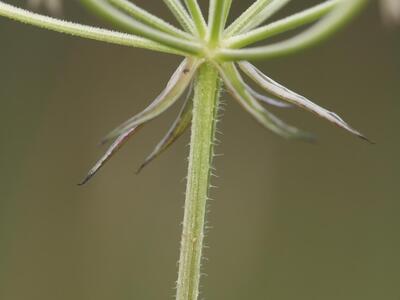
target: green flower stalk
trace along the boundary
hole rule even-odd
[[[74,23],[31,12],[0,1],[0,16],[43,28],[79,37],[125,46],[141,48],[182,57],[182,61],[160,94],[140,113],[132,117],[110,132],[103,140],[103,144],[111,144],[106,152],[90,171],[81,184],[87,183],[105,164],[135,133],[167,110],[186,94],[181,110],[164,137],[145,160],[139,171],[164,151],[190,127],[191,137],[187,186],[176,300],[198,300],[206,205],[210,183],[210,172],[212,165],[214,140],[221,87],[225,87],[239,104],[262,126],[287,139],[314,140],[312,135],[284,122],[268,110],[269,105],[285,108],[295,106],[306,110],[367,141],[366,137],[352,127],[336,114],[319,106],[303,96],[287,88],[270,78],[250,62],[268,59],[295,53],[315,45],[329,37],[353,18],[368,0],[329,0],[277,21],[267,22],[269,18],[291,1],[289,0],[257,0],[233,22],[226,25],[233,0],[210,0],[207,19],[197,0],[162,0],[176,18],[181,28],[176,27],[157,17],[128,0],[80,0],[86,7],[116,25],[122,31],[117,31]],[[251,46],[273,37],[307,25],[306,29],[290,38],[260,46]],[[248,81],[259,87],[263,94],[251,88]]]

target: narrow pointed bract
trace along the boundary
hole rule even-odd
[[[152,152],[146,158],[142,165],[138,169],[137,173],[140,173],[142,170],[144,168],[167,149],[187,130],[192,120],[192,116],[193,102],[191,98],[192,92],[192,84],[190,89],[180,112],[178,116],[166,134],[162,139],[156,146]]]
[[[246,88],[246,85],[243,81],[239,72],[233,63],[225,63],[220,68],[221,75],[228,89],[232,95],[242,106],[248,112],[263,126],[277,134],[286,138],[295,139],[300,139],[309,141],[313,141],[314,137],[310,134],[300,130],[292,126],[288,125],[261,106]]]
[[[252,79],[264,89],[268,92],[288,102],[298,106],[311,112],[321,117],[353,134],[365,140],[369,141],[365,136],[358,131],[354,129],[348,124],[340,117],[336,114],[321,107],[304,97],[288,89],[282,85],[273,80],[267,76],[250,63],[246,62],[242,62],[238,64],[244,72]]]
[[[106,143],[115,138],[126,131],[129,131],[130,129],[147,122],[157,117],[173,105],[176,101],[184,92],[189,85],[201,61],[195,59],[187,58],[180,65],[171,78],[166,87],[162,92],[145,110],[126,121],[115,129],[103,139],[102,143]]]
[[[292,105],[283,101],[273,98],[267,96],[258,92],[246,84],[246,88],[249,93],[255,98],[261,102],[265,103],[269,105],[281,108],[288,108],[292,107]]]
[[[87,183],[105,164],[128,140],[128,139],[140,129],[140,126],[131,129],[120,135],[111,145],[107,150],[104,155],[100,158],[89,172],[82,182],[78,185],[83,185]]]
[[[128,0],[80,0],[90,9],[121,28],[122,32],[73,23],[31,12],[6,3],[0,0],[0,15],[25,23],[67,34],[125,46],[137,47],[183,56],[183,61],[174,73],[165,88],[148,107],[116,128],[103,139],[101,143],[114,142],[91,170],[82,184],[86,183],[142,125],[154,119],[171,107],[182,95],[191,83],[201,64],[208,63],[219,70],[220,76],[232,95],[246,111],[265,127],[284,137],[311,140],[311,135],[285,123],[266,109],[263,104],[284,108],[297,106],[307,110],[351,133],[365,140],[369,141],[366,137],[352,127],[336,114],[317,105],[306,98],[292,91],[265,75],[248,61],[282,56],[302,50],[323,40],[347,23],[369,0],[327,0],[298,13],[258,27],[293,0],[257,0],[228,26],[226,24],[233,0],[209,0],[209,17],[206,22],[199,0],[163,0],[183,29],[179,29]],[[181,136],[190,124],[192,117],[192,101],[187,97],[177,118],[162,139],[140,167],[139,171],[159,155]],[[247,46],[311,23],[315,24],[291,38],[267,45],[245,48]],[[238,64],[241,70],[267,93],[259,93],[243,80],[236,64]],[[390,0],[385,0],[385,3],[395,3]]]

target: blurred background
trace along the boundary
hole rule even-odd
[[[179,61],[176,57],[74,38],[0,19],[0,138],[0,300],[47,300],[172,299],[174,295],[184,196],[188,134],[139,175],[135,175],[136,169],[165,132],[176,114],[178,106],[149,125],[130,141],[86,187],[76,186],[104,150],[96,146],[103,135],[130,116],[141,110],[160,92]],[[287,121],[318,134],[319,142],[315,145],[286,141],[263,129],[226,94],[218,153],[225,154],[215,160],[218,177],[212,181],[219,188],[212,191],[209,207],[206,258],[203,270],[203,299],[344,300],[400,300],[400,210],[399,183],[400,175],[398,122],[400,111],[400,31],[383,27],[376,1],[372,1],[368,9],[348,27],[323,45],[290,57],[258,63],[259,67],[277,81],[335,111],[378,144],[370,145],[307,113],[296,110],[279,112]],[[89,24],[106,25],[83,9],[76,1],[64,1],[63,17]],[[166,19],[173,20],[161,1],[134,1]],[[292,2],[279,16],[285,15],[318,2],[301,0]],[[234,1],[233,18],[250,4],[250,0]],[[23,7],[21,0],[12,2]]]

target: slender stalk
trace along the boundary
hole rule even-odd
[[[206,205],[210,180],[210,172],[213,155],[213,149],[220,85],[218,72],[211,64],[205,63],[199,69],[195,87],[191,142],[186,195],[180,258],[176,300],[197,300],[199,293],[199,285],[205,221]]]
[[[130,33],[135,29],[131,23],[131,18],[122,12],[118,9],[114,7],[109,3],[103,0],[80,0],[80,3],[93,13],[97,14],[100,17],[115,26],[115,27]]]
[[[202,38],[205,36],[207,29],[207,25],[204,18],[203,14],[197,0],[185,0],[186,5],[191,15],[197,31],[198,35]]]
[[[229,39],[225,42],[226,47],[233,48],[241,48],[246,46],[274,36],[299,27],[306,25],[315,21],[324,16],[337,6],[340,0],[332,0],[317,5],[303,11],[277,21],[269,24],[248,32],[236,36]]]
[[[209,26],[208,41],[209,39],[211,45],[214,46],[219,43],[220,39],[222,33],[226,15],[225,10],[226,7],[225,0],[211,0],[210,3],[209,15],[209,19],[208,21],[209,23],[208,28]]]
[[[102,19],[107,21],[115,27],[126,32],[131,33],[136,32],[136,24],[132,24],[132,20],[131,16],[130,16],[111,4],[108,0],[78,0],[91,12],[96,14]]]
[[[237,33],[241,34],[244,33],[248,31],[257,27],[266,21],[272,16],[292,1],[293,0],[274,0],[266,7],[245,26]]]
[[[266,59],[288,55],[310,47],[321,42],[329,37],[340,29],[355,16],[364,5],[368,3],[368,0],[355,0],[351,1],[345,0],[341,0],[341,3],[338,8],[310,28],[290,39],[265,46],[242,49],[222,49],[217,55],[217,59],[229,61]]]
[[[200,50],[201,48],[197,43],[187,40],[187,38],[176,37],[171,35],[170,34],[158,29],[156,29],[127,16],[124,18],[122,13],[117,10],[112,6],[108,3],[101,0],[83,0],[91,7],[97,10],[101,10],[102,14],[107,14],[119,23],[122,22],[128,26],[129,26],[131,32],[140,36],[159,43],[170,47],[179,50],[183,51],[189,54],[194,54]]]
[[[179,29],[165,21],[155,16],[138,6],[131,2],[127,0],[109,0],[112,4],[124,11],[129,15],[141,22],[151,27],[172,35],[176,37],[187,39],[192,39],[191,35]]]
[[[182,4],[180,0],[163,0],[163,1],[167,6],[173,14],[183,28],[185,30],[188,32],[193,34],[195,31],[195,26],[193,22],[185,8]]]
[[[223,11],[223,13],[222,28],[224,29],[228,20],[228,19],[232,4],[232,0],[225,0]]]
[[[20,8],[18,8],[0,1],[0,15],[10,19],[42,28],[58,32],[89,39],[120,45],[134,47],[143,48],[160,52],[182,55],[187,55],[187,52],[163,45],[157,42],[130,34],[122,33],[95,27],[65,21],[31,12]]]
[[[241,30],[251,23],[256,16],[260,13],[270,4],[272,0],[258,0],[255,2],[232,23],[226,30],[225,35],[226,37],[230,37],[241,32]]]

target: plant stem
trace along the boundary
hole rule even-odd
[[[199,287],[201,263],[203,245],[206,205],[210,180],[210,172],[213,155],[213,149],[220,88],[220,82],[218,72],[210,63],[204,63],[199,70],[195,85],[195,89],[193,115],[188,174],[182,237],[176,300],[197,300],[199,293]]]
[[[130,34],[123,33],[85,25],[70,22],[42,15],[18,8],[0,1],[0,15],[13,20],[50,30],[75,36],[119,45],[142,48],[167,53],[187,56],[188,52],[179,50],[174,47],[169,47],[149,39]],[[197,50],[200,52],[200,48]]]

